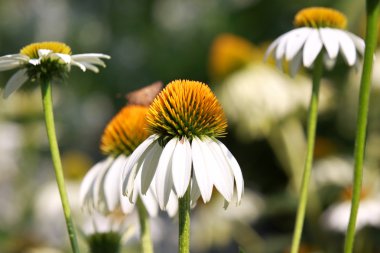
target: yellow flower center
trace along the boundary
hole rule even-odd
[[[312,7],[303,9],[296,14],[294,21],[295,27],[310,27],[317,28],[326,27],[342,29],[346,28],[347,20],[345,15],[338,11],[333,9],[321,7]]]
[[[64,54],[71,55],[71,48],[65,44],[60,42],[40,42],[38,43],[33,43],[28,45],[24,47],[20,50],[20,53],[27,56],[32,59],[34,59],[39,58],[38,51],[38,50],[43,49],[51,50],[55,53],[59,53]]]
[[[191,140],[194,136],[201,137],[203,136],[216,137],[224,136],[227,125],[227,122],[223,110],[220,105],[215,96],[207,85],[197,81],[181,80],[175,80],[168,84],[166,88],[156,97],[148,111],[147,116],[148,127],[150,131],[159,135],[165,142],[174,137],[186,137]]]
[[[148,133],[146,129],[146,121],[145,117],[149,107],[133,105],[128,105],[123,108],[108,124],[105,129],[103,135],[101,139],[101,143],[100,148],[102,152],[108,155],[112,155],[116,156],[122,154],[126,155],[130,155],[134,151],[136,147],[140,144],[148,137]]]

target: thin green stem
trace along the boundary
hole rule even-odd
[[[312,166],[315,140],[317,121],[318,112],[318,108],[319,86],[323,71],[323,64],[322,55],[320,54],[314,63],[313,76],[312,93],[309,107],[307,129],[307,150],[306,157],[302,179],[301,186],[301,190],[297,213],[296,218],[291,249],[291,253],[298,253],[303,227],[308,197],[308,191],[311,173]]]
[[[151,238],[149,220],[149,216],[146,209],[144,205],[140,199],[137,200],[137,205],[139,217],[140,226],[141,234],[141,244],[142,252],[145,253],[152,253],[154,252]]]
[[[378,20],[380,8],[380,0],[367,0],[367,24],[365,41],[366,45],[364,57],[363,69],[361,79],[359,98],[359,102],[357,122],[357,128],[354,153],[355,163],[354,168],[353,191],[352,197],[350,218],[347,230],[344,248],[344,253],[350,253],[353,251],[355,234],[356,220],[360,202],[363,171],[363,163],[365,152],[366,131],[367,125],[367,121],[371,84],[373,57],[376,48]]]
[[[183,197],[179,199],[179,248],[178,252],[181,253],[189,253],[190,251],[190,193],[189,189],[188,189]]]
[[[71,216],[71,211],[66,190],[64,182],[64,178],[58,145],[56,135],[55,129],[53,109],[52,102],[52,87],[49,81],[43,81],[41,84],[42,97],[43,101],[43,107],[45,119],[45,123],[48,137],[55,174],[60,196],[67,228],[70,241],[72,249],[74,253],[79,253],[79,249],[76,235],[73,222]]]

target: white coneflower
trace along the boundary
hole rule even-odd
[[[348,65],[353,67],[358,61],[357,51],[361,55],[363,55],[365,45],[363,40],[357,36],[345,30],[347,21],[345,16],[338,11],[332,9],[320,7],[306,8],[298,12],[294,19],[294,23],[297,28],[290,31],[282,35],[273,42],[269,47],[266,56],[273,52],[278,67],[282,69],[282,60],[290,61],[290,71],[291,75],[295,75],[302,64],[307,68],[311,68],[318,55],[323,51],[324,62],[326,67],[331,68],[335,63],[340,51]]]
[[[123,212],[128,213],[133,211],[137,197],[140,197],[150,216],[156,216],[158,211],[158,206],[153,186],[145,194],[135,195],[132,204],[127,197],[122,196],[120,184],[123,169],[128,160],[130,155],[138,145],[148,137],[148,133],[145,128],[146,122],[145,118],[148,107],[135,105],[127,105],[112,119],[105,129],[101,141],[101,149],[104,154],[109,155],[106,159],[94,165],[86,175],[81,185],[80,197],[83,207],[89,210],[95,209],[103,213],[108,213],[120,208]],[[177,202],[173,195],[171,200],[167,206],[168,214],[171,216],[175,215],[177,210]]]
[[[332,205],[323,213],[322,218],[323,225],[328,229],[339,232],[344,233],[346,232],[349,221],[351,208],[351,204],[352,188],[351,187],[344,189],[342,195],[342,201],[339,202]],[[364,189],[361,191],[360,204],[358,211],[355,230],[357,231],[367,226],[380,227],[380,195],[374,192],[370,192]]]
[[[190,189],[191,202],[195,203],[201,195],[204,202],[209,202],[214,186],[221,194],[227,203],[231,201],[235,190],[237,194],[237,201],[240,202],[244,188],[244,184],[241,170],[236,160],[228,149],[216,138],[224,135],[227,124],[222,108],[208,86],[200,82],[184,80],[177,80],[170,83],[154,100],[147,114],[148,128],[152,134],[133,152],[125,168],[123,188],[125,194],[131,198],[140,191],[144,195],[151,186],[155,185],[158,203],[164,210],[169,200],[170,193],[174,191],[178,198],[182,198],[187,190]]]
[[[18,89],[28,80],[33,81],[37,79],[49,80],[52,78],[63,78],[67,73],[72,65],[78,67],[83,71],[90,70],[96,73],[99,71],[97,65],[104,67],[106,67],[102,59],[110,59],[110,56],[98,53],[89,53],[72,55],[70,47],[63,43],[59,42],[41,42],[37,43],[33,43],[22,48],[18,54],[11,54],[0,57],[0,71],[4,71],[14,69],[19,69],[9,80],[5,86],[3,96],[5,98]]]

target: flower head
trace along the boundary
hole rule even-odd
[[[318,55],[322,52],[324,59],[325,67],[332,68],[334,65],[340,51],[348,65],[353,67],[358,61],[357,51],[361,55],[363,55],[365,45],[363,40],[350,32],[343,30],[347,22],[345,16],[341,13],[333,9],[318,7],[313,7],[301,10],[295,15],[294,23],[297,28],[286,33],[275,40],[269,47],[266,54],[266,58],[273,52],[278,67],[282,69],[282,60],[290,61],[290,74],[294,76],[302,63],[307,68],[311,68]]]
[[[108,158],[96,164],[91,169],[87,174],[84,179],[81,186],[81,200],[83,207],[90,210],[95,209],[103,213],[108,213],[119,208],[126,213],[130,213],[134,208],[134,204],[130,203],[129,199],[122,196],[120,189],[120,178],[122,174],[124,165],[128,162],[129,156],[139,144],[148,137],[148,133],[145,128],[146,124],[145,118],[148,107],[133,105],[127,105],[114,117],[106,127],[102,136],[100,148],[104,154],[108,155]],[[158,206],[155,197],[154,188],[147,190],[146,195],[140,195],[141,199],[150,215],[155,216],[158,211]],[[176,201],[173,199],[168,208],[169,215],[175,215],[177,208]],[[139,196],[135,195],[134,201]]]
[[[0,57],[0,71],[4,71],[18,68],[19,69],[10,79],[6,84],[3,96],[6,98],[13,92],[19,88],[28,80],[32,81],[39,80],[49,80],[56,78],[61,79],[65,77],[70,70],[71,65],[79,67],[82,71],[86,71],[88,69],[96,73],[99,72],[97,65],[104,67],[106,67],[102,59],[110,59],[110,56],[104,54],[92,53],[72,55],[71,48],[65,44],[60,42],[40,42],[38,43],[33,43],[22,48],[18,54],[11,54]]]
[[[131,198],[136,194],[136,189],[140,189],[141,193],[145,194],[152,185],[156,188],[157,199],[161,209],[165,209],[171,193],[174,192],[178,198],[182,198],[186,191],[190,188],[191,202],[194,204],[201,194],[205,203],[210,200],[214,185],[228,203],[232,200],[236,181],[237,200],[240,202],[244,186],[241,170],[236,160],[230,152],[216,137],[224,136],[227,123],[221,106],[208,86],[200,82],[184,80],[177,80],[168,84],[166,88],[159,94],[153,102],[147,114],[148,129],[152,133],[132,154],[125,168],[125,173],[123,185],[124,193]]]

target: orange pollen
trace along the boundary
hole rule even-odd
[[[222,108],[215,96],[207,85],[201,82],[185,80],[175,80],[168,84],[166,88],[160,92],[153,102],[147,114],[148,129],[153,133],[158,134],[161,138],[166,139],[176,137],[186,137],[191,140],[195,136],[199,137],[203,136],[216,137],[224,136],[227,125],[227,122]]]
[[[100,148],[103,153],[108,155],[112,155],[116,156],[122,154],[126,155],[130,155],[140,143],[141,143],[148,137],[148,133],[146,129],[146,121],[145,117],[149,107],[134,105],[127,105],[117,114],[111,120],[106,127],[102,136]]]
[[[328,8],[320,7],[311,7],[303,9],[296,14],[294,21],[295,27],[310,27],[317,28],[328,27],[333,28],[344,29],[347,24],[347,20],[344,14],[336,10]]]
[[[352,187],[348,187],[344,189],[341,194],[341,199],[344,201],[351,200],[352,198],[353,193],[353,189]],[[369,194],[368,190],[364,188],[362,188],[360,196],[361,201],[362,200],[367,198]]]

